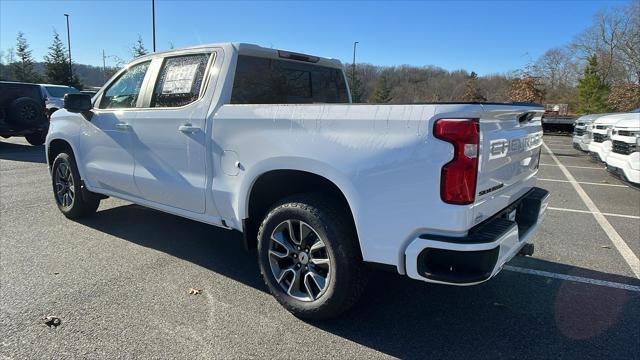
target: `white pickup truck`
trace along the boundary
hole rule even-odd
[[[612,147],[611,151],[608,155],[606,161],[607,169],[611,172],[619,175],[628,181],[640,185],[640,112],[625,114],[625,119],[618,121],[614,126],[611,137]]]
[[[638,113],[613,113],[598,118],[592,123],[589,132],[589,136],[592,140],[588,145],[589,152],[592,159],[598,162],[606,163],[608,155],[611,153],[612,147],[612,141],[611,137],[613,129],[618,122],[625,120],[637,120],[638,116]]]
[[[248,248],[257,246],[259,265],[268,289],[281,304],[298,317],[316,319],[335,316],[353,304],[364,290],[370,264],[385,265],[416,280],[457,285],[479,284],[497,274],[505,263],[519,252],[542,219],[547,206],[548,192],[535,186],[542,140],[541,117],[543,109],[537,105],[458,103],[402,105],[352,104],[341,63],[336,60],[238,43],[227,43],[176,50],[140,57],[116,74],[92,99],[83,94],[69,94],[65,99],[65,109],[54,113],[45,145],[55,199],[62,214],[73,219],[96,212],[101,198],[111,196],[209,224],[243,232]]]
[[[572,143],[574,148],[582,151],[589,152],[589,143],[593,140],[589,137],[592,135],[592,125],[594,121],[601,117],[605,116],[610,114],[588,114],[582,116],[575,120],[574,125],[574,129],[572,139]]]

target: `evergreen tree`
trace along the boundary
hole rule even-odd
[[[58,33],[54,30],[53,40],[52,44],[49,48],[49,53],[44,57],[46,78],[48,82],[52,84],[71,85],[73,82],[70,71],[69,62],[66,49],[61,41]]]
[[[133,45],[131,50],[134,58],[137,58],[144,55],[148,54],[148,50],[145,48],[141,35],[138,35],[138,39],[134,45]]]
[[[382,75],[376,80],[376,84],[373,90],[372,94],[369,98],[369,103],[387,103],[392,100],[391,93],[391,89],[388,84],[386,76]]]
[[[588,62],[585,68],[583,77],[578,80],[578,107],[580,113],[603,113],[608,111],[608,107],[606,102],[609,91],[609,87],[604,82],[598,71],[598,66],[597,57],[594,55],[588,59]]]
[[[471,72],[470,76],[468,77],[467,82],[465,86],[465,91],[461,100],[467,102],[483,102],[488,100],[483,96],[477,80],[477,75],[475,72]]]
[[[35,83],[40,82],[40,76],[34,69],[34,61],[31,55],[32,52],[29,48],[27,41],[22,32],[18,32],[16,50],[16,61],[11,62],[9,65],[12,76],[15,80],[23,82],[33,82]]]
[[[350,91],[353,103],[357,103],[361,102],[362,94],[362,84],[356,72],[354,72],[354,68],[352,65],[349,69],[347,77]]]

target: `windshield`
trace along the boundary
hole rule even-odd
[[[48,94],[52,97],[61,98],[65,95],[69,93],[75,94],[81,92],[75,88],[71,87],[53,86],[45,86],[46,89]]]

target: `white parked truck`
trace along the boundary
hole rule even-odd
[[[592,125],[594,121],[601,117],[610,114],[588,114],[580,117],[575,121],[572,142],[574,148],[585,152],[589,152],[589,143],[591,142],[592,130]]]
[[[228,43],[182,49],[140,57],[116,74],[92,99],[84,94],[68,94],[64,110],[54,112],[46,143],[55,200],[62,214],[73,219],[96,212],[101,198],[112,196],[190,219],[243,232],[247,247],[257,246],[259,266],[268,289],[283,306],[299,317],[317,319],[335,316],[353,304],[364,289],[370,264],[385,265],[411,278],[435,283],[470,285],[488,280],[522,249],[546,212],[548,192],[535,186],[542,140],[541,117],[543,109],[537,105],[464,103],[400,105],[352,104],[342,65],[337,60],[237,43]]]
[[[608,154],[606,162],[608,170],[622,177],[628,181],[636,184],[640,184],[640,113],[629,113],[626,120],[622,120],[616,123],[612,131],[612,151]]]
[[[634,119],[639,115],[636,113],[614,113],[599,117],[593,122],[589,130],[589,136],[591,140],[588,145],[589,152],[592,159],[598,162],[605,163],[612,149],[612,143],[611,136],[615,125],[621,120]]]

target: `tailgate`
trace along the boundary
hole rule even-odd
[[[542,142],[542,134],[541,117],[543,113],[543,108],[531,106],[494,105],[483,105],[484,110],[480,122],[480,154],[476,193],[476,204],[489,203],[489,199],[493,200],[490,205],[477,206],[476,220],[480,220],[502,209],[522,195],[534,185],[534,176],[537,172]]]

